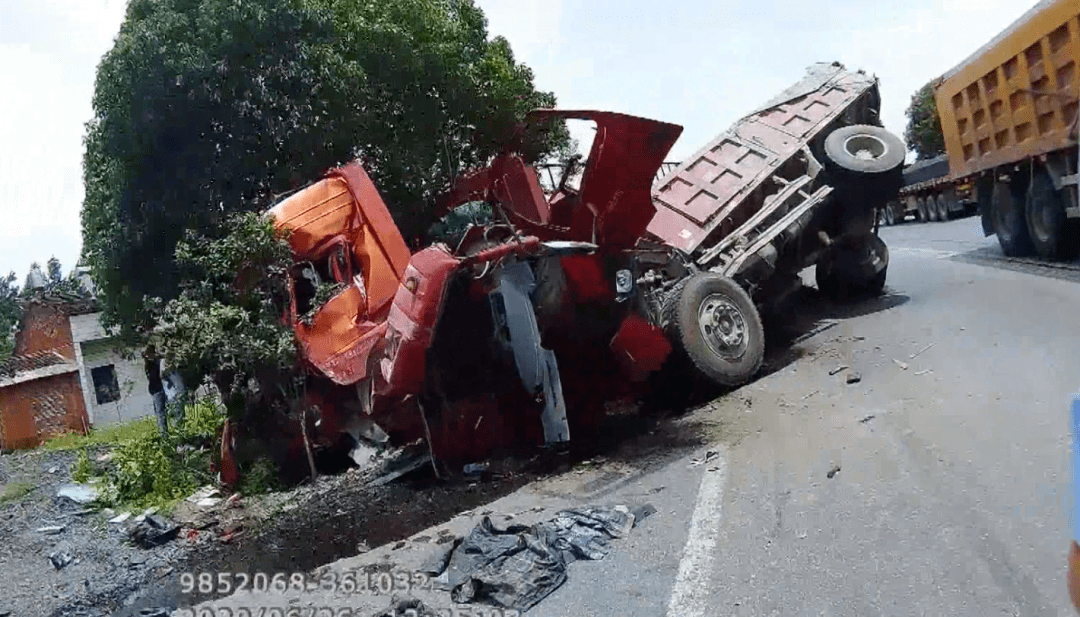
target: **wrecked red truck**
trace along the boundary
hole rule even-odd
[[[874,227],[876,209],[897,194],[903,143],[879,127],[877,80],[834,64],[813,66],[806,78],[737,124],[652,186],[665,158],[683,130],[681,126],[612,112],[539,110],[528,115],[526,123],[573,119],[594,121],[597,132],[575,189],[567,182],[576,170],[566,169],[560,182],[544,190],[535,169],[509,150],[486,167],[463,175],[438,202],[443,213],[475,201],[490,204],[498,222],[470,227],[453,246],[439,243],[411,253],[370,179],[357,163],[332,171],[325,178],[278,203],[270,211],[278,228],[287,229],[298,264],[292,274],[291,318],[302,357],[313,377],[307,403],[319,412],[314,441],[323,446],[349,441],[427,441],[438,474],[519,445],[559,444],[603,417],[605,402],[629,393],[662,367],[674,350],[715,383],[733,387],[751,379],[761,365],[765,342],[759,313],[797,287],[799,270],[816,264],[819,288],[837,298],[857,289],[881,292],[888,254]]]

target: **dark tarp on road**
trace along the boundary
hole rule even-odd
[[[579,559],[599,560],[608,554],[608,540],[625,536],[639,520],[656,511],[652,506],[643,506],[632,512],[625,506],[606,507],[588,506],[560,511],[552,520],[531,526],[517,525],[499,529],[486,515],[476,527],[447,554],[437,555],[428,573],[439,576],[437,581],[450,588],[453,600],[460,603],[479,602],[522,611],[526,611],[563,584],[567,578],[567,564]]]

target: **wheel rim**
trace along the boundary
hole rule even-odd
[[[700,305],[698,319],[703,338],[712,352],[722,357],[732,359],[741,357],[747,349],[749,336],[745,318],[738,306],[729,298],[722,294],[711,294],[704,299]]]
[[[847,138],[844,142],[843,146],[845,151],[853,157],[860,160],[875,160],[880,158],[888,152],[888,146],[884,141],[872,135],[866,134],[858,134]]]

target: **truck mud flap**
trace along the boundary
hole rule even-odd
[[[542,348],[539,330],[533,305],[530,295],[536,284],[531,267],[524,262],[514,262],[504,266],[498,274],[499,287],[491,293],[493,314],[496,327],[497,339],[512,352],[515,364],[525,389],[532,394],[542,395],[544,404],[541,416],[545,443],[549,445],[569,441],[569,428],[562,388],[557,362],[553,351]]]

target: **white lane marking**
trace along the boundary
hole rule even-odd
[[[683,555],[670,599],[667,613],[668,617],[703,617],[715,614],[715,608],[708,603],[711,587],[708,583],[717,550],[717,538],[722,520],[723,497],[727,471],[727,450],[722,446],[713,446],[719,453],[719,457],[707,465],[700,486]]]
[[[951,251],[923,248],[897,247],[890,247],[890,253],[894,254],[922,256],[939,259],[948,259],[961,253],[957,251]]]

